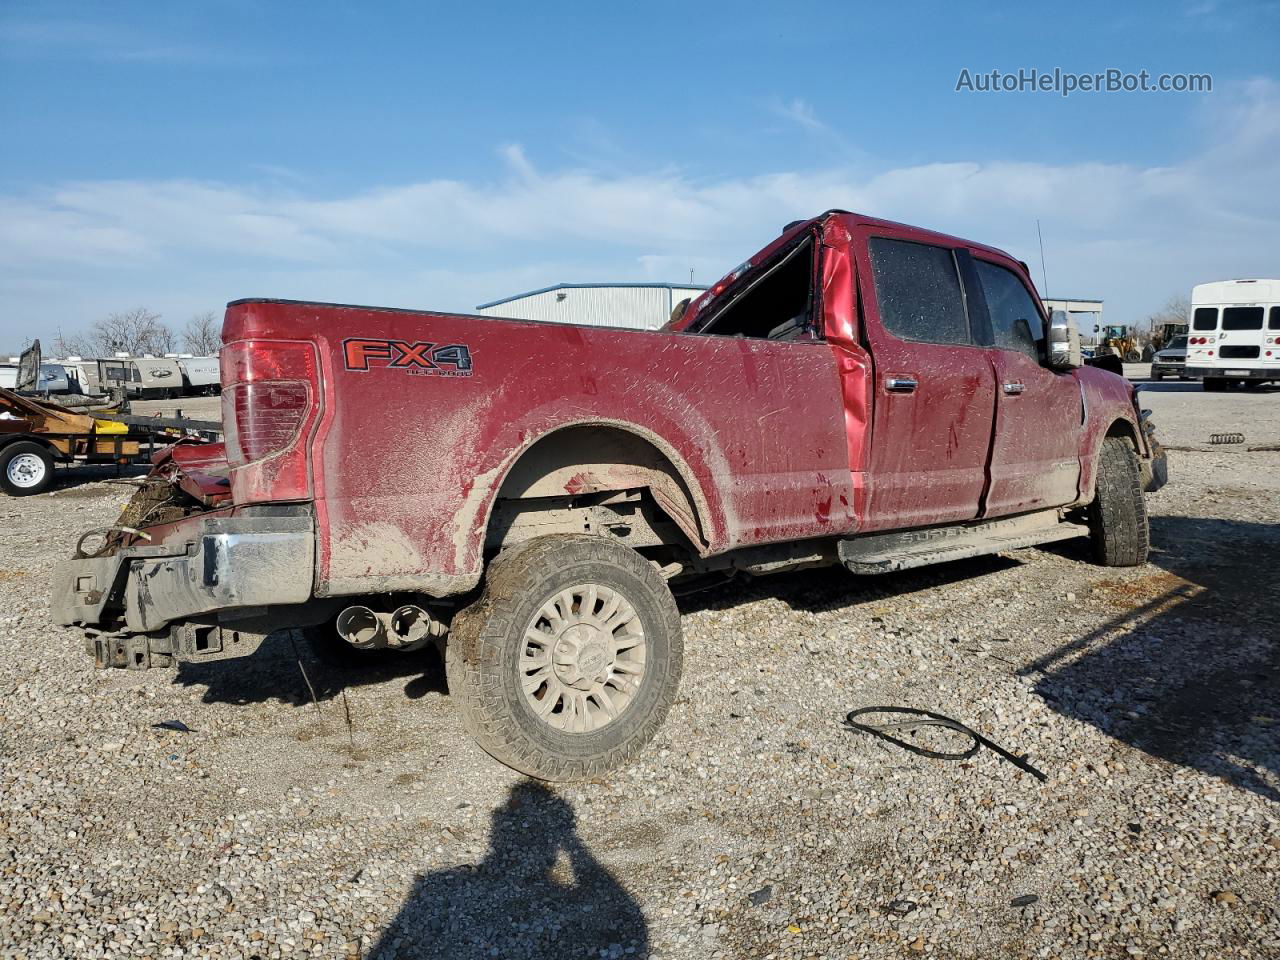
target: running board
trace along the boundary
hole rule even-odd
[[[852,572],[860,574],[884,573],[948,561],[1018,549],[1088,535],[1088,526],[1059,520],[1057,509],[990,521],[869,535],[838,542],[838,555],[842,564]]]

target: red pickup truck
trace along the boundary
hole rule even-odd
[[[1144,492],[1165,482],[1164,460],[1127,380],[1079,362],[1078,338],[1066,314],[1046,316],[1024,265],[994,248],[895,223],[835,210],[796,224],[655,331],[538,323],[465,315],[272,300],[233,301],[226,313],[222,359],[224,445],[178,445],[166,451],[115,527],[86,536],[55,577],[52,605],[57,622],[82,627],[99,666],[140,668],[245,655],[276,629],[293,626],[352,650],[410,650],[431,642],[443,646],[450,689],[470,732],[493,757],[536,778],[569,779],[596,775],[630,759],[653,737],[675,695],[682,667],[682,626],[670,586],[689,579],[840,564],[861,575],[1088,535],[1101,564],[1139,565],[1149,550]]]

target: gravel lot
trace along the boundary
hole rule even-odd
[[[82,528],[111,522],[131,492],[100,473],[68,476],[52,494],[0,503],[0,903],[0,957],[947,957],[1280,957],[1280,630],[1274,573],[1280,569],[1280,453],[1206,445],[1209,432],[1242,429],[1250,443],[1280,443],[1280,390],[1202,394],[1197,386],[1164,382],[1145,395],[1171,453],[1172,484],[1150,500],[1155,551],[1147,567],[1117,571],[1091,566],[1081,541],[872,579],[824,570],[748,582],[683,599],[686,665],[682,694],[658,741],[631,767],[601,782],[552,789],[523,779],[486,758],[464,735],[433,656],[374,661],[367,669],[336,671],[297,647],[320,702],[312,704],[289,634],[276,635],[253,659],[167,670],[95,672],[73,634],[48,623],[47,576]],[[841,727],[850,708],[892,703],[935,710],[970,724],[1049,774],[1044,784],[985,751],[962,763],[924,759]],[[189,733],[156,727],[178,719]]]

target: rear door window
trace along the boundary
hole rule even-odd
[[[955,257],[950,249],[921,243],[884,238],[871,238],[869,244],[871,265],[881,320],[888,332],[903,340],[945,344],[969,344],[970,335]]]
[[[1227,331],[1260,330],[1263,328],[1264,310],[1261,306],[1256,307],[1225,307],[1222,312],[1222,330]]]
[[[1273,330],[1280,330],[1280,306],[1271,306],[1269,313],[1268,329]]]
[[[1218,316],[1218,308],[1214,307],[1201,307],[1194,310],[1192,327],[1194,330],[1205,331],[1215,330],[1217,328]]]
[[[1019,351],[1039,362],[1041,354],[1040,343],[1043,339],[1043,321],[1032,297],[1019,277],[1008,269],[992,263],[975,259],[975,265],[981,282],[991,321],[994,344],[998,348]]]
[[[728,304],[712,313],[708,321],[697,328],[697,332],[717,335],[790,341],[814,339],[813,295],[814,245],[810,239],[804,242],[750,279],[746,288],[734,294]]]

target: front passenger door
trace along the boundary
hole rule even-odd
[[[1044,322],[1035,299],[1021,277],[1007,267],[975,256],[973,260],[990,320],[992,344],[990,354],[996,378],[996,420],[984,517],[992,517],[1069,504],[1076,501],[1080,474],[1080,443],[1082,424],[1082,400],[1078,383],[1069,372],[1056,372],[1044,366]]]

